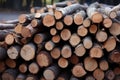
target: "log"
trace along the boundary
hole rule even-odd
[[[6,36],[7,35],[11,32],[10,31],[4,30],[0,30],[0,41],[4,41]]]
[[[69,59],[70,63],[74,64],[75,65],[79,63],[79,57],[75,55],[72,55]]]
[[[72,53],[71,47],[69,45],[65,45],[62,47],[61,54],[63,58],[67,58],[71,57]]]
[[[90,54],[89,52],[90,57],[95,58],[101,58],[103,56],[103,52],[102,47],[98,44],[94,44],[94,45],[90,50]]]
[[[71,31],[68,29],[63,29],[60,34],[62,40],[66,41],[70,39],[71,35]]]
[[[109,68],[109,64],[107,60],[101,60],[99,63],[99,68],[104,71],[108,70]]]
[[[98,31],[97,30],[96,37],[97,41],[100,42],[105,42],[107,40],[108,36],[106,32],[102,30]]]
[[[64,24],[68,26],[72,25],[73,23],[73,16],[71,15],[66,15],[64,18]]]
[[[4,60],[7,56],[7,52],[5,48],[1,47],[0,48],[0,60]]]
[[[23,59],[26,61],[30,61],[31,60],[35,57],[36,47],[33,43],[27,43],[29,44],[25,44],[21,49],[20,55],[22,58]]]
[[[120,35],[120,31],[119,33],[120,28],[120,24],[118,23],[113,22],[112,26],[109,28],[109,32],[114,36]]]
[[[110,37],[109,37],[105,43],[104,42],[103,46],[107,51],[108,52],[109,52],[115,49],[116,45],[116,39],[112,36]]]
[[[79,80],[79,79],[73,76],[71,76],[70,80]]]
[[[36,13],[37,11],[38,10],[42,9],[40,8],[42,7],[33,7],[30,9],[30,13]]]
[[[61,8],[57,10],[56,9],[54,14],[56,19],[58,20],[62,18],[64,16],[68,14],[70,14],[76,11],[76,10],[81,8],[81,6],[77,3],[63,8]]]
[[[40,70],[38,64],[36,62],[32,62],[28,67],[29,72],[33,74],[37,74],[39,71]]]
[[[82,57],[84,54],[85,56],[86,50],[82,43],[79,44],[79,45],[75,47],[75,51],[74,52],[78,57]]]
[[[18,74],[18,77],[17,75],[16,80],[25,80],[26,76],[23,74]]]
[[[69,80],[70,76],[69,72],[65,71],[63,72],[61,72],[59,76],[58,75],[57,80]]]
[[[7,54],[10,59],[17,59],[19,56],[21,48],[19,45],[13,45],[15,46],[11,46],[7,51]]]
[[[15,39],[13,35],[14,34],[9,33],[11,34],[7,34],[5,38],[5,40],[6,44],[11,45],[14,43]]]
[[[62,58],[59,58],[58,62],[58,66],[61,68],[67,68],[69,64],[68,60],[64,58],[60,57]]]
[[[97,32],[98,28],[98,26],[94,24],[92,24],[91,26],[90,24],[89,31],[91,34],[95,34]]]
[[[23,25],[21,24],[17,24],[15,28],[14,29],[14,30],[17,34],[21,34],[22,32]]]
[[[81,37],[83,37],[87,35],[88,33],[87,27],[86,29],[82,24],[81,26],[79,26],[77,30],[77,34]]]
[[[34,38],[34,42],[37,44],[40,44],[47,39],[47,35],[43,33],[37,33],[39,34],[35,34]]]
[[[17,76],[17,71],[14,69],[9,69],[5,70],[5,71],[2,75],[2,80],[15,80]]]
[[[102,24],[103,24],[105,28],[110,28],[112,25],[112,21],[109,17],[105,16],[103,16],[104,18]]]
[[[50,34],[53,36],[57,34],[57,32],[56,28],[51,28],[50,30]]]
[[[115,75],[120,75],[120,68],[119,67],[115,67],[113,71]]]
[[[30,23],[32,19],[33,19],[35,14],[22,14],[18,17],[19,23],[23,23],[21,24],[26,23]]]
[[[53,48],[53,49],[50,53],[52,58],[54,59],[58,59],[59,58],[61,53],[61,49],[57,47]]]
[[[91,72],[95,70],[98,66],[98,64],[96,60],[90,57],[86,57],[84,60],[84,66],[86,70]]]
[[[115,80],[119,80],[120,78],[120,76],[116,76],[115,79]]]
[[[89,27],[91,25],[91,21],[88,17],[84,19],[83,22],[83,26],[85,27]]]
[[[50,40],[51,41],[47,41],[45,44],[45,49],[49,51],[51,51],[55,46],[55,44]]]
[[[4,61],[0,61],[0,73],[4,72],[6,69],[6,65]]]
[[[69,41],[69,42],[71,45],[71,46],[75,47],[76,46],[81,42],[81,38],[75,33],[73,33],[70,38]]]
[[[91,37],[87,36],[83,39],[83,46],[87,49],[88,49],[92,48],[93,44]]]
[[[101,69],[97,68],[93,73],[94,78],[97,80],[103,80],[105,75],[103,71]]]
[[[109,54],[109,58],[112,62],[120,64],[118,63],[120,63],[120,59],[119,55],[120,57],[120,52],[118,50],[114,50]]]
[[[26,79],[24,80],[38,80],[37,76],[30,74],[26,77]]]
[[[95,80],[95,78],[93,76],[89,75],[90,76],[86,76],[85,80]]]
[[[40,51],[39,54],[37,54],[36,60],[39,66],[42,67],[47,67],[52,63],[52,59],[49,53],[45,51]]]
[[[32,28],[39,27],[42,25],[42,21],[37,19],[33,19],[30,24],[32,25],[30,26],[34,27]]]
[[[16,68],[17,64],[15,60],[8,58],[5,60],[5,64],[10,68]]]
[[[59,43],[61,39],[60,35],[54,35],[52,38],[52,42],[57,43]]]
[[[17,24],[19,22],[18,19],[13,19],[15,20],[8,20],[3,22],[3,23],[8,24]]]
[[[76,77],[82,77],[86,75],[87,73],[81,64],[78,64],[74,66],[72,70],[72,74]]]
[[[43,75],[44,76],[46,80],[52,80],[56,79],[57,75],[58,77],[59,71],[59,67],[56,65],[52,65],[50,66],[44,70]]]
[[[27,64],[25,63],[23,63],[19,65],[19,71],[22,73],[26,73],[28,69],[27,66]]]
[[[74,23],[77,25],[81,25],[82,24],[84,20],[86,15],[85,11],[82,10],[78,12],[74,15]]]
[[[0,23],[0,30],[9,29],[14,29],[15,25],[16,24],[10,24]]]
[[[108,70],[105,74],[105,79],[112,80],[114,80],[115,76],[114,72],[112,70]]]
[[[57,30],[62,30],[64,26],[63,22],[61,21],[57,21],[55,26]]]

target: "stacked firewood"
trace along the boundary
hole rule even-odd
[[[67,1],[56,3],[53,5],[49,5],[45,7],[35,7],[31,9],[31,13],[27,14],[21,14],[18,19],[19,20],[7,21],[0,24],[0,76],[1,80],[120,80],[120,23],[120,4],[116,6],[109,5],[96,2],[88,6],[87,4],[80,4],[73,0],[71,1]]]

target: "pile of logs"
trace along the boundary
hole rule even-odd
[[[120,80],[120,23],[120,4],[116,6],[109,5],[96,2],[88,6],[87,4],[80,4],[73,0],[71,1],[66,1],[53,4],[42,8],[40,7],[35,7],[31,9],[31,13],[27,14],[21,14],[17,20],[9,21],[3,22],[5,23],[0,23],[0,76],[1,80]]]

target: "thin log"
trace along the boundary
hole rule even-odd
[[[70,38],[69,41],[69,42],[71,45],[71,46],[75,47],[76,46],[81,42],[81,38],[75,33],[73,33]]]
[[[93,44],[91,37],[87,36],[83,39],[83,44],[86,49],[88,49],[92,48]]]
[[[56,28],[51,28],[50,30],[50,34],[53,36],[57,34],[57,32]]]
[[[72,55],[69,59],[70,63],[74,64],[75,65],[79,63],[79,57],[75,55]]]
[[[66,15],[64,18],[64,24],[68,26],[72,25],[73,23],[73,16],[71,15]]]
[[[6,65],[4,61],[0,61],[0,73],[4,72],[6,69]]]
[[[60,34],[62,40],[66,41],[70,39],[71,35],[71,31],[68,29],[63,29]]]
[[[7,52],[5,48],[1,47],[0,48],[0,60],[2,60],[6,58],[7,56]]]
[[[62,48],[61,53],[62,57],[67,58],[71,57],[72,53],[71,47],[68,45],[64,45]]]
[[[28,69],[27,66],[27,64],[23,63],[19,65],[19,68],[18,68],[21,73],[26,73]]]
[[[15,24],[10,24],[0,23],[0,30],[7,29],[14,29],[15,28]]]
[[[59,58],[58,63],[59,67],[63,68],[67,68],[69,64],[68,60],[64,58],[60,57],[62,58]]]
[[[112,70],[108,70],[105,74],[105,79],[112,80],[114,80],[115,76],[114,72]]]
[[[113,71],[115,74],[116,75],[120,75],[120,68],[119,67],[115,67]]]
[[[84,19],[83,23],[84,27],[89,27],[91,25],[91,21],[88,17]]]
[[[86,50],[82,43],[79,44],[79,45],[75,47],[75,51],[74,52],[77,56],[82,57],[86,52]]]
[[[70,80],[79,80],[79,79],[73,76],[71,76]]]
[[[57,21],[56,24],[56,29],[58,30],[62,30],[64,26],[63,22],[61,21]]]
[[[25,61],[29,61],[33,59],[35,57],[36,47],[33,43],[27,43],[29,44],[25,44],[21,49],[20,55]]]
[[[30,9],[30,13],[36,13],[37,11],[38,10],[42,8],[40,7],[33,7]]]
[[[31,26],[34,27],[40,27],[42,23],[42,21],[37,19],[33,19],[31,22]]]
[[[52,63],[52,59],[49,53],[45,51],[40,51],[36,58],[37,62],[40,67],[47,67]]]
[[[105,16],[103,16],[104,18],[102,24],[103,24],[105,28],[110,28],[112,25],[112,21],[109,17]]]
[[[32,74],[29,74],[26,78],[25,80],[38,80],[37,76]]]
[[[25,80],[26,76],[27,75],[22,74],[18,74],[18,77],[17,75],[16,80]]]
[[[15,20],[9,20],[3,22],[6,24],[17,24],[19,22],[18,19],[13,19]]]
[[[7,34],[5,38],[5,40],[6,44],[11,45],[13,44],[15,40],[14,35],[10,33],[11,34]]]
[[[39,67],[37,63],[36,62],[32,62],[28,67],[29,72],[33,74],[37,74],[39,71]]]
[[[7,58],[5,61],[5,64],[10,68],[15,68],[17,64],[15,60]]]
[[[104,60],[101,60],[99,63],[99,68],[104,71],[108,70],[109,69],[109,65],[108,61]]]
[[[52,37],[52,41],[55,43],[59,43],[61,39],[60,35],[55,35]]]
[[[86,36],[88,33],[87,27],[86,29],[82,24],[81,26],[79,26],[77,30],[77,34],[82,37]]]
[[[87,73],[81,64],[78,64],[74,66],[72,70],[72,74],[76,77],[82,77],[87,74]]]
[[[55,44],[50,40],[51,41],[47,41],[45,44],[45,49],[49,51],[51,51],[55,46]]]
[[[97,25],[94,24],[90,25],[89,30],[89,31],[91,34],[95,34],[96,33],[98,29]]]
[[[78,12],[74,15],[74,23],[77,25],[81,25],[83,22],[86,15],[85,11],[82,10]]]
[[[98,68],[99,69],[96,69],[93,73],[94,78],[97,80],[103,80],[105,75],[103,71],[102,70]]]
[[[90,54],[89,52],[90,57],[95,58],[101,58],[103,56],[103,52],[102,47],[98,44],[94,44],[94,45],[90,50]]]
[[[61,73],[57,78],[57,80],[69,80],[70,76],[69,71],[68,72],[66,71],[62,72]]]
[[[44,76],[46,80],[52,80],[56,79],[57,75],[58,77],[59,71],[59,67],[56,65],[51,65],[51,66],[45,69],[43,73],[43,77]]]
[[[54,59],[58,59],[59,58],[61,53],[61,49],[57,47],[56,48],[52,48],[54,49],[50,52],[52,58]]]
[[[89,71],[94,71],[98,66],[98,64],[96,60],[90,57],[86,57],[84,60],[84,65],[86,70]]]
[[[95,80],[95,78],[93,76],[89,75],[90,76],[86,76],[85,80]]]
[[[7,50],[7,54],[10,59],[17,59],[19,56],[21,48],[19,45],[14,45],[16,46],[12,46]]]

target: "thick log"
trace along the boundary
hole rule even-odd
[[[59,67],[63,68],[67,68],[69,64],[68,60],[64,58],[60,57],[62,58],[59,58],[58,63]]]
[[[108,36],[106,32],[102,30],[98,31],[97,30],[96,37],[97,41],[100,42],[105,42],[107,40]]]
[[[37,74],[39,71],[39,67],[37,63],[36,62],[32,62],[28,67],[29,72],[33,74]]]
[[[59,71],[59,67],[56,65],[52,65],[50,66],[44,70],[43,75],[44,76],[46,80],[52,80],[56,79],[57,75],[58,77]]]
[[[84,66],[87,71],[94,71],[98,66],[98,64],[96,60],[90,57],[86,57],[84,60]]]
[[[16,61],[12,59],[7,58],[5,61],[5,64],[10,68],[15,68],[17,65]]]
[[[25,80],[26,76],[27,75],[22,74],[18,74],[18,77],[17,75],[16,80]]]
[[[16,80],[17,74],[17,70],[13,69],[9,69],[5,70],[5,71],[2,75],[2,80]]]
[[[83,44],[86,49],[88,49],[92,48],[93,44],[91,37],[87,36],[83,39]]]
[[[90,50],[90,54],[89,52],[90,57],[95,58],[101,58],[103,56],[103,52],[102,47],[98,44],[94,44],[94,45]]]
[[[7,54],[10,59],[17,59],[19,56],[21,48],[19,45],[13,45],[15,46],[11,46],[7,51]]]
[[[58,20],[62,18],[64,16],[68,14],[70,14],[76,11],[76,10],[81,8],[80,4],[77,3],[63,8],[61,8],[57,10],[56,9],[54,14],[56,19]]]
[[[91,21],[88,17],[84,19],[83,23],[84,27],[89,27],[91,25]]]
[[[4,72],[6,69],[6,65],[4,61],[0,61],[0,73]]]
[[[94,78],[97,80],[103,80],[105,75],[103,71],[102,70],[98,68],[99,69],[96,69],[93,73]]]
[[[16,24],[8,24],[0,23],[0,30],[9,29],[14,29],[15,25]]]
[[[50,40],[51,41],[47,41],[45,44],[45,49],[49,51],[51,51],[55,46],[55,44]]]
[[[99,68],[104,71],[108,70],[109,69],[109,65],[108,61],[104,60],[101,60],[99,63]]]
[[[56,24],[56,26],[55,26],[57,30],[62,30],[64,26],[63,22],[61,21],[57,21]]]
[[[0,60],[2,60],[6,58],[7,56],[7,52],[5,48],[1,47],[0,48]]]
[[[52,41],[55,43],[59,43],[61,39],[60,35],[55,35],[52,37]]]
[[[109,52],[115,49],[116,45],[116,39],[112,36],[108,38],[106,42],[105,42],[103,46],[107,51],[108,52]]]
[[[87,27],[86,29],[82,24],[81,26],[79,26],[77,30],[77,34],[82,37],[86,36],[88,33]]]
[[[82,43],[79,44],[79,45],[75,47],[75,51],[74,52],[77,56],[82,57],[86,52],[86,50]]]
[[[53,36],[57,34],[57,32],[56,28],[51,28],[50,30],[50,34]]]
[[[81,64],[78,64],[74,66],[72,70],[72,74],[76,77],[82,77],[87,74],[87,73]]]
[[[71,57],[72,53],[72,50],[70,46],[68,45],[64,45],[62,48],[61,53],[62,57],[67,58]]]
[[[75,55],[72,55],[69,59],[70,63],[74,64],[75,65],[79,63],[79,57]]]
[[[72,25],[73,23],[73,16],[71,15],[66,15],[64,18],[64,24],[68,26]]]
[[[75,47],[76,46],[81,42],[81,38],[75,33],[73,33],[70,38],[69,41],[69,42],[71,45],[71,46]]]
[[[7,34],[5,38],[5,40],[6,44],[11,45],[14,43],[15,39],[14,35],[10,33],[11,34]]]
[[[23,63],[19,65],[19,68],[18,68],[21,73],[26,73],[28,69],[27,66],[27,64],[25,63]]]
[[[83,22],[86,15],[85,11],[82,10],[78,12],[74,15],[74,23],[77,25],[81,25]]]
[[[89,31],[91,34],[95,34],[97,32],[98,28],[98,26],[94,24],[92,24],[91,26],[90,24]]]
[[[60,34],[62,40],[66,41],[70,39],[71,35],[71,31],[68,29],[63,29]]]
[[[47,67],[52,63],[52,59],[49,53],[45,51],[40,51],[36,58],[37,62],[40,67]]]
[[[53,49],[50,53],[52,58],[54,59],[58,59],[60,57],[61,53],[61,49],[57,47],[53,48]]]
[[[110,80],[114,80],[115,76],[114,72],[112,70],[108,70],[105,74],[105,79]]]
[[[29,44],[25,44],[21,49],[20,55],[25,61],[29,61],[33,59],[35,56],[36,50],[36,46],[32,43],[27,43]]]
[[[120,59],[119,55],[120,57],[120,52],[118,50],[114,50],[109,54],[109,58],[112,62],[120,64],[118,63],[120,63]]]
[[[109,32],[113,35],[115,36],[120,35],[120,24],[115,22],[114,21],[112,25],[109,29]]]

